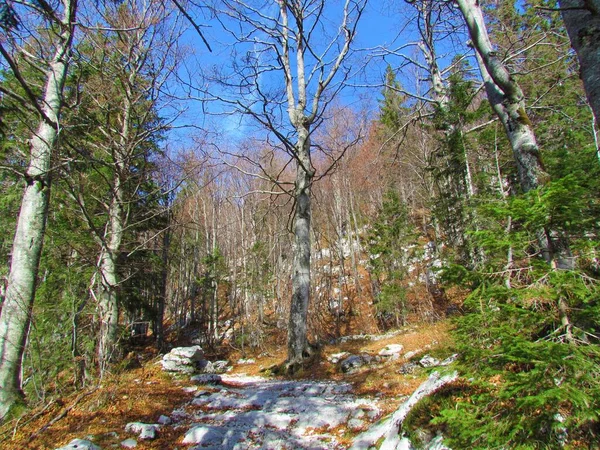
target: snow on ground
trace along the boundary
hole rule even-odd
[[[250,449],[338,449],[345,448],[336,438],[348,428],[365,429],[381,415],[379,399],[362,397],[351,394],[351,387],[348,383],[297,381],[281,381],[247,376],[223,375],[220,384],[199,391],[195,399],[172,415],[174,427],[182,433],[184,444],[194,445],[194,450],[217,449],[225,450]]]

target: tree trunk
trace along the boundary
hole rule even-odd
[[[163,350],[164,344],[164,321],[165,305],[167,304],[168,294],[169,264],[169,255],[171,240],[171,227],[172,217],[171,206],[169,203],[167,213],[167,220],[166,229],[163,236],[161,280],[161,289],[156,308],[156,315],[154,319],[154,334],[156,341],[156,346],[159,351]]]
[[[104,250],[101,259],[100,267],[101,283],[99,299],[98,312],[100,323],[100,328],[97,353],[98,361],[98,366],[102,377],[109,363],[114,360],[117,355],[116,348],[118,337],[118,322],[119,314],[117,288],[118,288],[118,282],[116,260],[116,255],[109,250]]]
[[[10,271],[0,318],[0,420],[4,419],[11,408],[23,399],[21,387],[21,366],[28,332],[35,293],[37,277],[45,230],[50,195],[52,152],[58,137],[60,111],[63,101],[63,89],[67,73],[76,9],[76,0],[64,0],[65,16],[60,24],[62,30],[56,45],[56,52],[49,66],[41,110],[44,114],[35,133],[30,140],[30,159],[26,174],[26,186],[24,191],[11,253]]]
[[[595,117],[596,126],[599,126],[600,114],[600,0],[560,0],[560,5],[562,9],[562,16],[573,48],[577,54],[580,67],[580,77],[583,82],[587,97]]]
[[[456,0],[464,18],[473,44],[488,98],[493,109],[503,125],[512,149],[517,166],[519,181],[522,189],[525,193],[544,184],[548,178],[542,164],[540,152],[532,124],[525,111],[524,95],[519,85],[514,79],[493,49],[478,0]],[[555,234],[550,230],[540,229],[537,233],[537,238],[543,257],[550,263],[561,269],[574,269],[574,261],[566,238]]]
[[[295,192],[296,203],[295,208],[294,233],[295,238],[292,286],[292,296],[288,329],[288,358],[286,362],[287,369],[293,372],[303,360],[308,350],[307,325],[308,308],[310,297],[310,269],[311,247],[310,235],[311,217],[311,185],[314,174],[310,159],[310,143],[309,130],[305,128],[300,128],[296,149],[298,157]]]

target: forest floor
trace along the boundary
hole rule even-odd
[[[136,360],[141,361],[141,367],[126,369],[106,377],[101,384],[52,401],[15,421],[5,424],[0,430],[0,449],[53,449],[65,445],[74,439],[89,439],[102,448],[123,448],[121,444],[125,439],[136,439],[136,449],[187,449],[196,444],[201,448],[348,448],[356,435],[395,410],[427,377],[428,371],[421,368],[404,375],[399,369],[408,362],[404,355],[408,352],[417,352],[411,359],[416,360],[428,354],[442,359],[452,353],[447,321],[434,324],[414,325],[378,340],[354,339],[325,346],[314,363],[293,379],[267,376],[268,368],[283,361],[286,357],[281,348],[262,348],[254,355],[246,351],[244,364],[237,363],[242,356],[237,350],[226,355],[233,368],[216,383],[200,383],[192,381],[189,376],[175,376],[162,371],[159,356],[150,347],[136,349]],[[375,355],[388,344],[400,344],[404,347],[398,359],[366,366],[351,373],[342,373],[339,366],[330,361],[332,355],[343,352]],[[136,434],[125,431],[126,424],[133,422],[154,424],[162,414],[171,418],[173,424],[160,426],[155,440],[141,440]]]

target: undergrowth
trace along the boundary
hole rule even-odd
[[[497,448],[552,449],[557,448],[592,448],[600,439],[600,397],[599,294],[597,284],[580,271],[549,271],[541,276],[532,269],[528,277],[537,281],[519,289],[498,283],[492,277],[469,274],[476,287],[465,301],[465,314],[455,320],[454,338],[456,347],[460,354],[459,369],[462,374],[462,381],[446,388],[419,404],[411,413],[404,426],[414,440],[419,440],[420,429],[432,434],[442,431],[450,448],[488,449]],[[561,300],[568,305],[567,312],[559,307]]]

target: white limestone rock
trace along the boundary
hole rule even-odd
[[[391,356],[398,355],[404,349],[403,345],[399,344],[389,344],[381,349],[378,354],[381,356],[389,357]]]
[[[435,367],[440,365],[440,361],[437,359],[429,355],[425,355],[419,362],[421,366],[426,368],[431,367]]]
[[[137,442],[135,439],[129,438],[120,443],[121,447],[126,448],[134,448],[137,446]]]
[[[160,424],[149,424],[138,422],[133,422],[126,425],[125,430],[127,432],[133,433],[138,435],[140,439],[145,440],[152,440],[156,438],[158,430],[160,429]]]
[[[65,446],[55,449],[58,450],[101,450],[101,447],[98,446],[87,440],[79,439],[73,439],[70,443]]]

